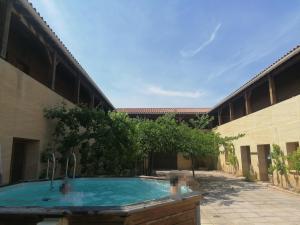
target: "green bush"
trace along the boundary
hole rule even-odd
[[[147,174],[151,176],[153,167],[154,153],[161,152],[182,153],[192,161],[193,173],[197,157],[208,156],[217,157],[219,153],[219,148],[221,145],[232,146],[231,142],[239,137],[222,137],[216,132],[206,129],[212,119],[208,116],[199,116],[188,123],[176,121],[174,114],[169,114],[162,116],[155,120],[129,118],[126,113],[112,112],[107,113],[100,109],[90,108],[84,106],[69,108],[63,104],[56,107],[45,109],[45,117],[54,123],[54,129],[52,137],[52,142],[48,144],[52,148],[47,148],[41,158],[41,162],[45,162],[49,153],[54,151],[59,153],[62,173],[65,167],[66,160],[73,151],[80,156],[80,162],[81,174],[86,176],[105,175],[127,176],[134,175],[145,159],[148,159],[148,167]],[[237,164],[234,149],[232,149],[232,163]]]

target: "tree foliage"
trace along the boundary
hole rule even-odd
[[[193,128],[202,129],[200,130],[206,129],[208,128],[210,124],[214,119],[214,117],[211,117],[207,114],[203,114],[201,115],[197,115],[195,119],[193,118],[189,120],[189,125]]]
[[[180,151],[184,154],[185,157],[191,159],[193,176],[194,176],[195,164],[196,159],[200,157],[211,157],[216,158],[219,154],[219,150],[221,146],[226,146],[225,149],[230,146],[233,146],[232,141],[233,141],[243,136],[242,133],[236,136],[230,137],[221,137],[219,133],[217,133],[212,130],[205,129],[212,119],[207,116],[197,118],[201,121],[193,120],[194,127],[191,127],[184,123],[180,125],[180,131],[181,137],[180,141],[181,145]]]
[[[60,153],[62,168],[63,169],[67,158],[73,150],[80,158],[81,175],[91,176],[104,174],[115,175],[133,175],[144,160],[148,163],[146,174],[151,175],[153,171],[154,154],[160,152],[181,153],[192,161],[193,173],[195,168],[195,162],[198,157],[212,156],[217,157],[219,153],[219,146],[228,144],[239,137],[222,137],[217,133],[212,130],[207,129],[212,119],[208,115],[198,117],[189,121],[188,123],[176,121],[174,114],[167,114],[155,120],[129,118],[127,114],[118,112],[111,112],[107,113],[99,109],[94,109],[82,106],[80,107],[67,108],[65,104],[45,110],[45,117],[55,122],[52,142],[50,146]]]
[[[68,109],[64,104],[59,106],[45,110],[45,117],[54,120],[56,124],[53,134],[53,146],[55,146],[55,150],[61,154],[61,162],[63,166],[69,154],[73,151],[80,155],[81,174],[89,176],[103,174],[120,175],[133,169],[135,165],[136,155],[134,145],[134,127],[132,121],[126,114],[113,112],[107,113],[99,109],[92,109],[85,107],[76,107]]]

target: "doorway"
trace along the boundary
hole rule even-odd
[[[243,176],[247,176],[249,174],[251,167],[251,161],[250,146],[242,146],[240,147],[241,153],[242,170]]]
[[[36,179],[38,175],[39,152],[39,141],[34,140],[17,138],[13,138],[12,152],[11,161],[10,183],[15,183],[19,182],[23,180]]]
[[[177,153],[155,153],[153,158],[153,168],[156,170],[160,169],[167,170],[172,170],[177,169]]]
[[[258,154],[258,161],[259,173],[259,177],[261,181],[267,181],[269,180],[268,175],[268,169],[272,163],[270,155],[270,145],[268,144],[264,144],[266,145],[259,145],[257,146]]]

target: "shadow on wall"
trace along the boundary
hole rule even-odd
[[[214,170],[219,169],[219,162],[218,157],[214,156],[208,156],[204,157],[200,157],[198,158],[196,164],[197,162],[197,168],[200,170],[204,168],[207,170]]]
[[[297,192],[300,192],[299,175],[300,174],[295,173],[291,171],[292,172],[290,172],[286,174],[281,175],[277,172],[273,174],[273,176],[272,181],[273,185],[279,186],[282,188],[293,190]]]

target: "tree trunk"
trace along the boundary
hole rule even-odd
[[[152,175],[153,167],[153,151],[151,151],[148,156],[148,174],[146,175],[151,176]]]
[[[151,158],[151,175],[150,173],[151,177],[153,174],[153,170],[154,158],[154,154],[152,151]]]
[[[148,155],[147,159],[148,157],[147,167],[147,171],[146,175],[149,176],[151,168],[150,169],[151,165],[150,167],[151,163],[151,154],[149,151]]]

